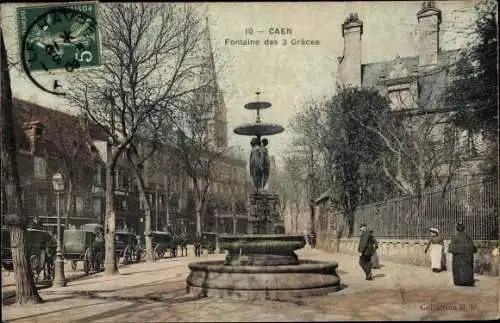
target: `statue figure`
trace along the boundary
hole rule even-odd
[[[257,189],[261,188],[263,173],[263,153],[262,148],[260,144],[260,140],[254,136],[251,141],[252,151],[251,149],[249,165],[250,172],[254,185]]]
[[[270,172],[270,162],[267,148],[266,147],[268,143],[268,141],[266,138],[262,139],[262,152],[263,150],[262,159],[263,170],[262,183],[262,188],[264,188],[268,180]]]

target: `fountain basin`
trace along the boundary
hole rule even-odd
[[[299,261],[297,256],[293,251],[306,246],[304,235],[265,234],[256,234],[254,235],[221,235],[219,239],[219,245],[222,249],[229,250],[226,258],[225,265],[232,266],[239,266],[243,265],[252,266],[259,266],[298,265]]]
[[[270,266],[226,266],[223,261],[208,261],[189,264],[191,272],[187,279],[187,293],[205,297],[209,296],[260,299],[287,299],[292,298],[325,295],[340,289],[340,279],[336,273],[337,263],[333,262],[329,263],[309,260],[302,260],[296,265]]]
[[[232,131],[237,134],[241,135],[256,136],[256,135],[260,136],[277,134],[283,132],[285,129],[281,126],[277,124],[271,123],[265,123],[258,122],[254,123],[244,124],[237,127]]]

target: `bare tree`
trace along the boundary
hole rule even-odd
[[[370,125],[362,121],[360,116],[354,113],[350,114],[374,134],[379,137],[387,149],[387,153],[382,157],[382,167],[385,174],[404,195],[420,195],[427,189],[439,184],[443,185],[443,191],[447,188],[459,169],[461,152],[460,147],[456,145],[456,131],[450,121],[450,112],[443,107],[439,99],[440,91],[444,85],[447,75],[447,66],[445,66],[424,74],[414,81],[422,83],[419,94],[416,85],[408,91],[400,91],[389,98],[392,102],[392,108],[373,115]]]
[[[212,48],[207,18],[207,24],[203,32],[203,39],[198,49],[200,53],[202,68],[201,73],[196,77],[199,88],[184,96],[177,109],[178,113],[174,119],[180,141],[176,151],[177,157],[181,162],[182,168],[192,182],[195,195],[196,221],[196,230],[199,235],[202,231],[202,217],[205,212],[210,193],[209,187],[215,176],[218,163],[230,150],[227,144],[229,138],[226,133],[226,109],[222,92],[217,77],[216,70],[229,65],[219,60],[217,68]]]
[[[295,115],[290,124],[290,127],[294,134],[288,156],[294,159],[294,163],[297,163],[303,167],[295,167],[296,176],[300,181],[300,185],[304,186],[305,193],[310,211],[310,226],[313,231],[314,213],[315,209],[314,200],[327,189],[328,176],[326,171],[324,150],[321,144],[323,140],[324,131],[320,130],[324,127],[324,116],[321,102],[316,100],[311,100],[303,105],[303,109]]]
[[[177,100],[193,91],[197,84],[193,81],[199,72],[200,65],[196,59],[196,50],[200,37],[199,19],[195,9],[191,5],[173,4],[146,4],[142,3],[102,5],[99,24],[102,37],[103,68],[93,70],[79,77],[71,92],[71,101],[82,109],[90,119],[106,131],[110,140],[106,155],[106,244],[105,273],[110,274],[118,273],[114,253],[115,217],[113,208],[115,168],[119,157],[126,151],[130,163],[134,165],[133,169],[146,210],[146,232],[151,230],[151,210],[149,202],[144,193],[144,181],[142,177],[141,167],[145,160],[157,149],[157,145],[152,145],[144,150],[138,150],[136,144],[139,137],[154,143],[158,130],[162,124],[161,120],[168,118]],[[151,241],[146,240],[148,250],[151,249]]]
[[[12,94],[10,81],[9,68],[7,57],[7,51],[5,46],[2,28],[0,26],[0,37],[1,95],[1,182],[2,184],[1,195],[3,222],[7,224],[10,232],[11,246],[16,288],[16,300],[18,304],[34,303],[38,303],[42,302],[35,285],[31,269],[31,265],[27,256],[26,223],[27,219],[23,205],[17,161],[17,148],[12,107]]]
[[[290,215],[291,229],[296,233],[298,229],[299,219],[302,214],[301,205],[308,204],[306,187],[303,176],[301,177],[303,173],[302,170],[303,166],[300,160],[291,156],[290,156],[284,160],[284,168],[276,175],[278,186],[278,193],[280,197],[280,206],[282,215],[286,212]]]
[[[175,148],[172,142],[168,144],[164,144],[151,159],[149,170],[149,175],[158,177],[162,175],[163,177],[162,181],[163,191],[165,194],[166,220],[167,224],[170,223],[170,213],[173,199],[179,199],[182,192],[184,175],[182,171],[182,167],[180,161],[176,159],[176,155],[173,151]]]
[[[212,121],[214,104],[203,104],[204,100],[199,98],[200,94],[196,94],[195,96],[186,107],[183,112],[185,119],[181,124],[180,131],[181,143],[176,151],[178,157],[182,164],[182,168],[189,178],[192,183],[195,197],[196,219],[196,232],[201,234],[202,230],[202,216],[207,205],[210,194],[209,187],[215,176],[216,167],[220,167],[217,163],[222,160],[229,147],[223,145],[218,145]]]

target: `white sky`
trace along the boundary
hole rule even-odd
[[[421,6],[421,1],[382,2],[250,3],[207,3],[212,42],[217,60],[229,64],[219,71],[219,83],[225,93],[225,100],[228,111],[228,133],[240,124],[255,121],[255,113],[243,108],[244,104],[256,99],[255,92],[261,90],[260,99],[271,102],[274,106],[262,113],[263,122],[279,123],[286,127],[290,119],[300,108],[301,102],[314,97],[333,94],[337,64],[336,58],[342,55],[343,47],[341,25],[350,12],[357,12],[363,22],[362,49],[362,63],[392,59],[398,54],[403,57],[416,55],[415,40],[416,14]],[[474,1],[437,1],[437,7],[442,10],[441,39],[441,48],[445,50],[462,47],[464,42],[462,33],[471,23]],[[13,69],[11,73],[13,96],[51,108],[68,110],[63,99],[42,91],[35,86],[18,70]],[[20,3],[1,5],[2,25],[9,57],[19,58],[15,7],[29,5]],[[225,38],[234,40],[245,39],[258,39],[262,42],[266,39],[288,39],[288,45],[266,46],[249,46],[225,45]],[[275,155],[279,160],[286,147],[289,130],[270,138],[270,153]],[[249,137],[233,135],[229,144],[241,145],[245,151],[249,151]],[[292,28],[292,35],[274,36],[268,34],[269,27],[283,27]],[[319,40],[320,46],[291,46],[290,40],[301,39]],[[244,35],[245,28],[253,28],[254,36]],[[266,32],[257,33],[258,29]]]

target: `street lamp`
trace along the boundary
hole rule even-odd
[[[60,195],[64,189],[64,177],[59,173],[55,173],[52,178],[52,182],[56,195],[57,224],[57,246],[56,253],[55,268],[54,279],[53,284],[58,287],[62,287],[66,286],[66,279],[64,273],[64,262],[62,248],[61,222],[60,207]]]
[[[216,252],[219,252],[219,241],[218,218],[218,214],[217,209],[214,209],[215,221],[216,240],[216,244],[215,248]]]

